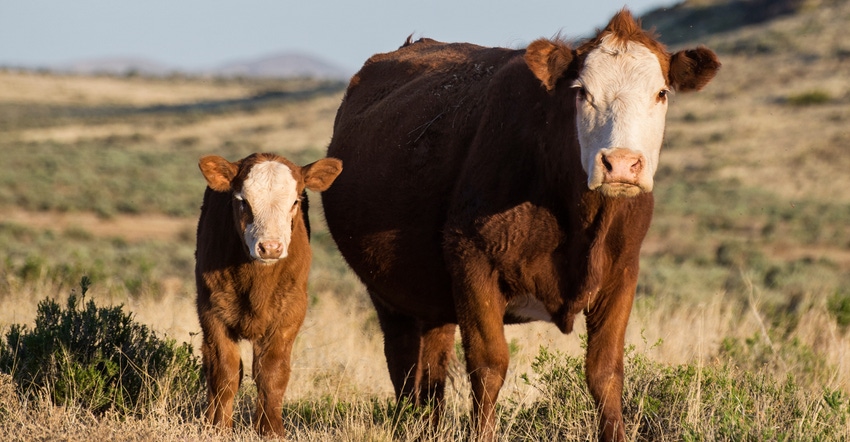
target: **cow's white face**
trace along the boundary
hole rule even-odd
[[[588,176],[587,186],[608,196],[634,196],[642,192],[652,192],[654,174],[657,168],[664,132],[669,89],[657,55],[646,47],[633,41],[621,41],[610,35],[602,39],[600,46],[588,53],[577,79],[571,86],[577,89],[576,100],[576,120],[582,165]]]
[[[290,168],[285,164],[275,161],[264,161],[253,165],[244,182],[240,191],[234,193],[237,206],[237,214],[239,218],[245,244],[252,258],[265,263],[273,263],[287,256],[292,234],[293,218],[298,213],[299,197],[296,180]]]

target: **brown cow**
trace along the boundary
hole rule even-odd
[[[206,156],[200,159],[199,166],[208,184],[205,194],[198,227],[196,259],[197,307],[203,333],[202,354],[208,389],[207,417],[210,422],[225,427],[232,427],[233,400],[241,381],[242,369],[238,340],[245,339],[253,342],[253,375],[258,389],[258,400],[254,423],[258,433],[283,435],[282,400],[290,375],[290,358],[293,342],[305,316],[307,303],[307,281],[311,258],[305,188],[317,191],[325,191],[341,171],[341,162],[333,158],[326,158],[301,168],[282,157],[272,154],[253,154],[233,164],[220,156]]]
[[[459,325],[472,388],[474,429],[481,440],[495,437],[494,406],[509,364],[503,324],[541,320],[550,321],[568,334],[578,313],[584,311],[588,332],[586,378],[600,414],[600,439],[623,440],[622,395],[624,335],[637,284],[639,250],[653,214],[652,186],[662,141],[669,92],[699,90],[712,79],[720,65],[714,53],[705,47],[670,54],[623,9],[595,37],[573,48],[564,41],[539,39],[523,50],[442,43],[428,39],[405,43],[398,51],[372,56],[351,81],[338,113],[328,154],[343,160],[347,166],[332,189],[322,195],[329,228],[344,257],[366,286],[376,308],[385,339],[385,354],[396,395],[417,402],[443,398],[448,362],[452,359],[455,326]]]

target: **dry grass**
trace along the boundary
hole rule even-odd
[[[72,76],[58,76],[26,72],[9,71],[0,74],[0,102],[27,104],[39,104],[89,106],[105,105],[142,106],[182,103],[242,97],[251,93],[251,87],[234,83],[225,83],[212,81],[183,81],[172,79],[168,81],[143,77],[133,78]]]
[[[298,338],[293,357],[293,375],[285,403],[291,441],[342,440],[414,440],[428,430],[419,423],[406,420],[401,434],[396,433],[389,415],[375,417],[376,403],[384,412],[392,391],[384,364],[380,334],[376,332],[372,310],[325,292],[308,311],[307,321]],[[816,400],[824,389],[848,390],[850,336],[836,328],[833,320],[822,309],[814,308],[802,315],[799,324],[785,339],[798,339],[828,362],[818,377],[827,381],[805,384],[808,375],[797,359],[785,359],[778,348],[784,343],[772,342],[764,333],[764,317],[756,305],[742,314],[719,293],[716,299],[703,305],[654,308],[637,307],[626,338],[631,351],[670,366],[693,364],[699,367],[721,366],[730,359],[720,351],[722,339],[765,339],[765,345],[777,347],[777,352],[758,364],[740,366],[740,370],[771,375],[778,380],[791,376],[804,385],[799,393]],[[164,403],[137,417],[117,415],[95,416],[85,409],[53,406],[46,400],[21,404],[11,394],[9,380],[0,383],[0,413],[0,430],[24,440],[61,438],[69,441],[98,439],[111,435],[118,440],[256,440],[250,421],[253,405],[252,383],[247,377],[243,389],[246,395],[238,402],[236,431],[221,434],[205,426],[200,411],[204,399],[197,397],[180,398],[188,403]],[[545,392],[528,384],[527,378],[535,379],[532,366],[541,349],[582,357],[583,321],[578,321],[575,335],[564,336],[548,323],[508,327],[507,336],[512,348],[512,361],[499,403],[512,405],[504,413],[521,413],[549,400]],[[131,307],[138,319],[176,335],[183,328],[198,332],[190,299],[167,299],[159,303],[137,304]],[[456,368],[448,394],[449,407],[443,429],[447,434],[464,434],[467,423],[469,386],[461,367]],[[575,431],[572,441],[594,436],[592,411],[588,408],[585,415],[559,415],[552,424]],[[702,409],[718,406],[697,389],[682,407],[696,417]],[[520,417],[503,416],[502,432],[525,431]],[[639,396],[649,384],[629,386]],[[578,381],[571,387],[581,396],[584,386]],[[628,422],[630,432],[638,432],[638,421]],[[656,440],[679,440],[679,432]],[[181,321],[161,318],[163,314],[183,317]],[[246,348],[243,357],[250,368],[250,353]],[[627,366],[627,372],[646,368]]]
[[[214,119],[205,119],[184,124],[163,132],[159,121],[151,121],[147,124],[117,123],[94,124],[86,123],[75,123],[54,127],[22,130],[14,134],[15,140],[22,143],[51,142],[67,144],[121,137],[136,137],[165,148],[180,144],[190,144],[194,147],[205,147],[211,150],[220,148],[221,141],[250,138],[251,147],[262,150],[298,151],[325,145],[331,138],[327,127],[332,127],[332,121],[342,96],[321,97],[308,103],[299,103],[283,108],[265,109],[249,114],[233,114],[220,116]]]
[[[850,196],[837,190],[850,185],[850,175],[843,173],[850,164],[841,150],[848,140],[844,122],[850,121],[850,111],[844,98],[850,91],[850,85],[840,78],[818,78],[829,74],[821,72],[798,72],[783,74],[788,68],[789,60],[777,59],[760,60],[755,67],[750,56],[723,56],[723,68],[707,91],[692,97],[676,97],[670,108],[668,130],[668,147],[663,154],[663,164],[685,174],[690,170],[709,170],[716,179],[736,179],[743,185],[767,189],[782,197],[792,199],[811,199],[850,202]],[[829,90],[828,95],[834,97],[834,102],[808,107],[789,106],[783,103],[786,97],[812,90]],[[835,62],[830,67],[836,73],[845,71],[850,62]],[[762,70],[779,75],[775,81],[765,81],[759,74]]]

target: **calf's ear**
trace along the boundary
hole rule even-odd
[[[219,156],[212,155],[202,157],[199,161],[199,167],[211,189],[218,192],[226,192],[231,190],[231,182],[238,172],[238,166]]]
[[[566,44],[545,39],[538,39],[530,44],[527,48],[524,58],[529,68],[536,77],[540,80],[547,91],[551,91],[555,86],[557,82],[566,72],[570,67],[575,57],[574,51]]]
[[[701,46],[695,49],[679,51],[672,55],[670,64],[669,79],[669,83],[673,89],[683,92],[693,91],[697,91],[701,89],[711,81],[718,71],[721,65],[715,53],[709,49]]]
[[[308,189],[321,192],[329,188],[333,182],[342,171],[342,161],[335,158],[330,157],[321,159],[302,168],[302,173],[304,177],[305,185]]]

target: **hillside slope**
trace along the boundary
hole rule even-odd
[[[820,0],[687,0],[668,8],[659,8],[641,16],[645,25],[657,29],[666,43],[673,44],[702,39],[707,36],[738,29],[742,27],[771,21],[782,17],[794,15],[806,9],[811,9],[824,2]]]
[[[802,259],[826,261],[850,272],[850,233],[845,226],[850,213],[850,154],[850,44],[844,28],[850,20],[850,1],[823,2],[816,8],[805,2],[798,10],[729,31],[705,36],[697,41],[718,51],[723,65],[718,77],[700,94],[675,96],[670,106],[667,135],[656,188],[658,198],[656,222],[648,249],[660,255],[689,253],[710,260],[717,259],[718,248],[731,243],[771,261],[790,263]],[[704,2],[686,2],[670,14],[695,14]]]

